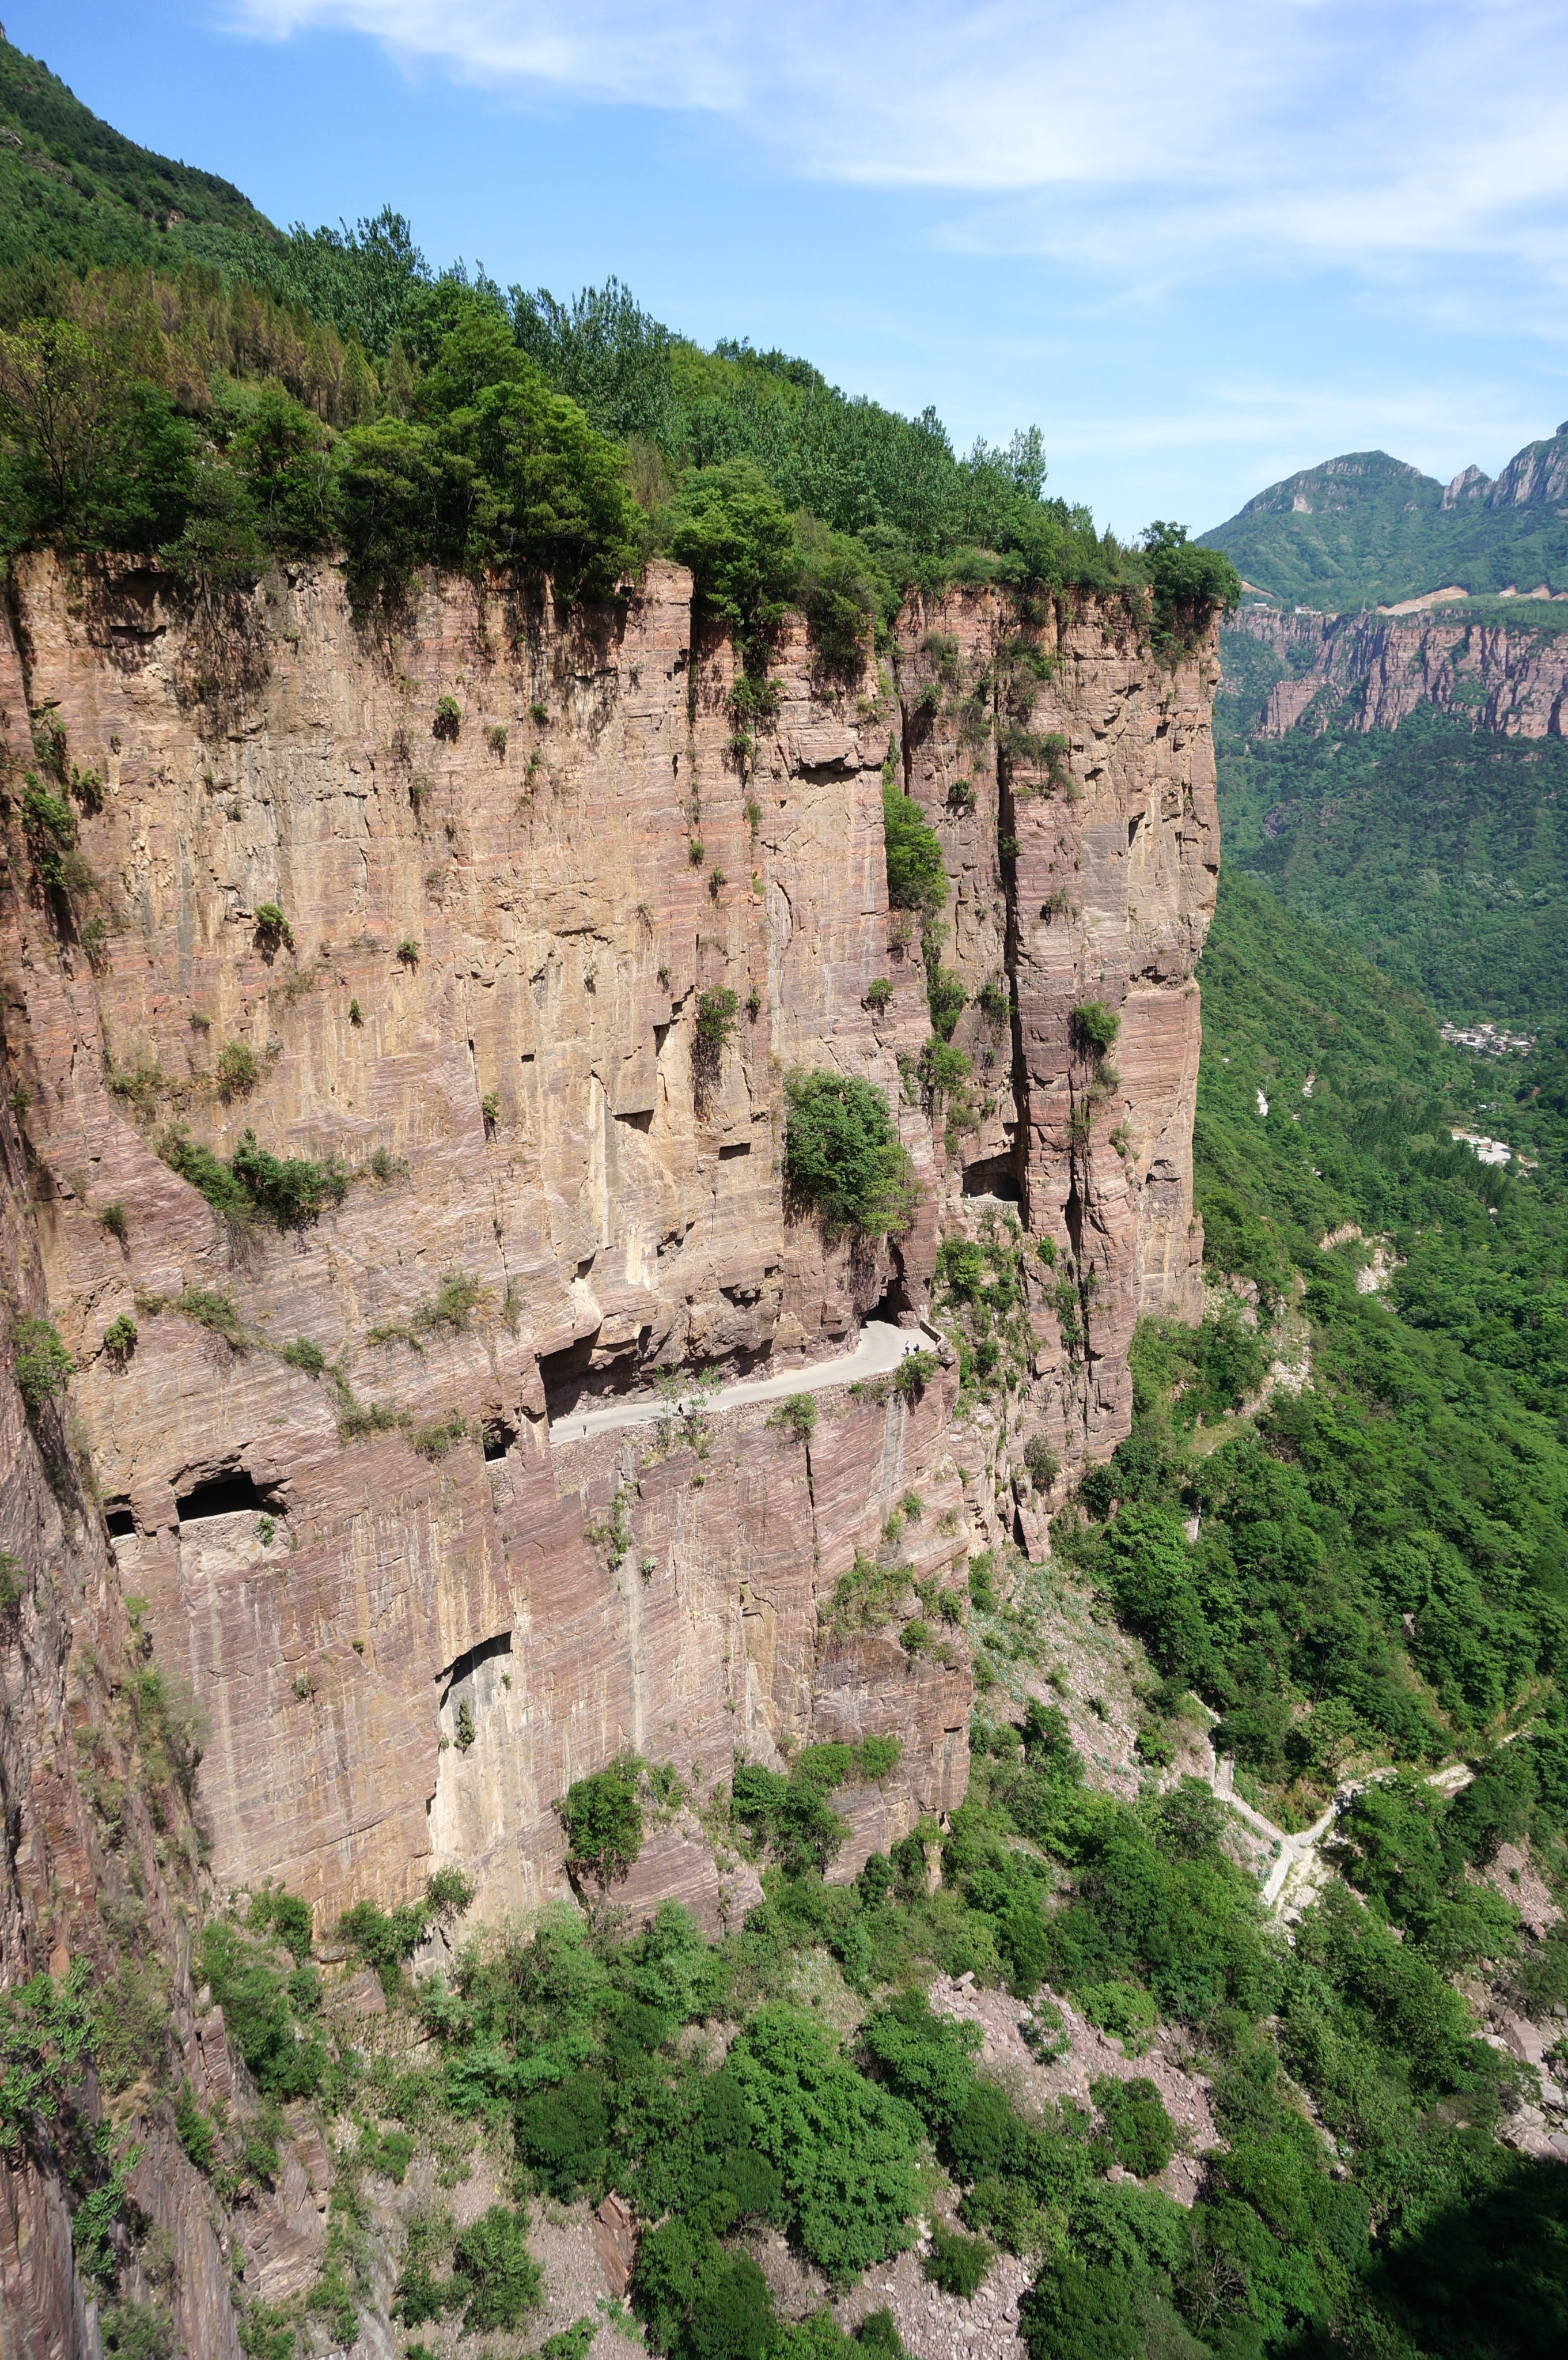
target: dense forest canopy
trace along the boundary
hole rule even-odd
[[[570,300],[428,265],[407,222],[389,208],[351,229],[278,232],[224,182],[147,154],[91,115],[47,70],[0,42],[0,123],[15,126],[0,167],[16,180],[16,202],[0,246],[0,547],[156,550],[177,574],[207,592],[244,586],[277,556],[341,553],[360,602],[396,605],[418,566],[433,563],[551,583],[561,600],[610,596],[653,552],[676,545],[685,478],[710,473],[724,489],[725,527],[751,568],[777,547],[764,604],[804,603],[831,670],[844,671],[913,587],[972,579],[1127,596],[1162,640],[1188,636],[1237,593],[1229,562],[1162,525],[1134,550],[1096,530],[1086,510],[1048,497],[1038,429],[958,457],[933,410],[913,420],[835,389],[808,363],[729,341],[705,353],[649,316],[615,279]],[[753,646],[766,621],[721,596],[709,602]]]

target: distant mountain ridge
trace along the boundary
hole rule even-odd
[[[1251,588],[1283,605],[1303,604],[1333,613],[1397,604],[1454,585],[1475,597],[1546,589],[1552,596],[1568,596],[1568,421],[1552,436],[1525,445],[1493,480],[1472,464],[1446,485],[1381,451],[1344,453],[1267,487],[1226,522],[1200,536],[1203,545],[1225,552]]]

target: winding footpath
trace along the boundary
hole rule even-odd
[[[1210,1782],[1215,1795],[1258,1837],[1279,1850],[1259,1895],[1266,1909],[1282,1920],[1301,1913],[1321,1888],[1331,1873],[1321,1849],[1354,1797],[1369,1786],[1398,1774],[1390,1765],[1339,1786],[1328,1808],[1312,1827],[1295,1835],[1280,1830],[1234,1793],[1234,1758],[1217,1761]],[[1464,1765],[1456,1765],[1429,1775],[1424,1783],[1452,1794],[1469,1784],[1474,1774]]]
[[[609,1408],[572,1415],[551,1422],[550,1431],[552,1444],[572,1442],[603,1433],[654,1422],[689,1408],[717,1412],[752,1403],[781,1401],[793,1396],[887,1373],[911,1352],[935,1349],[941,1340],[928,1328],[904,1329],[887,1321],[872,1319],[865,1322],[855,1347],[848,1352],[778,1375],[734,1383],[704,1397],[694,1392],[671,1404],[659,1394],[623,1399]]]

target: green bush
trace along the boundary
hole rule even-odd
[[[321,1161],[302,1157],[278,1158],[258,1145],[254,1131],[245,1130],[232,1159],[232,1173],[254,1206],[282,1229],[301,1226],[316,1218],[324,1208],[343,1203],[347,1188],[347,1173],[336,1157]]]
[[[567,1865],[573,1874],[589,1875],[603,1890],[626,1874],[640,1852],[643,1830],[638,1788],[641,1764],[628,1757],[573,1783],[560,1808],[568,1847]]]
[[[904,1357],[898,1365],[895,1376],[895,1388],[900,1397],[909,1402],[918,1399],[927,1386],[940,1376],[941,1363],[935,1352],[922,1349]]]
[[[264,902],[257,907],[255,917],[256,935],[264,949],[272,949],[281,945],[291,947],[293,941],[291,927],[281,907],[274,902]]]
[[[831,1237],[853,1229],[868,1238],[899,1233],[911,1220],[919,1195],[910,1157],[899,1140],[882,1091],[861,1078],[819,1070],[791,1075],[787,1081],[785,1173],[791,1190],[814,1207]]]
[[[471,2333],[517,2329],[525,2312],[538,2306],[543,2273],[527,2248],[527,2212],[497,2203],[457,2236],[453,2250],[453,2279],[465,2300],[463,2326]]]
[[[818,1419],[818,1409],[814,1395],[809,1393],[800,1393],[788,1397],[769,1417],[768,1424],[789,1430],[802,1443],[808,1443],[815,1430]]]
[[[700,996],[694,1027],[693,1065],[710,1078],[716,1077],[724,1052],[738,1032],[738,996],[732,988],[719,987],[704,990]]]
[[[920,2120],[911,2108],[866,2080],[847,2061],[826,2028],[795,2009],[774,2005],[760,2009],[735,2041],[726,2069],[740,2089],[759,2149],[781,2175],[793,2233],[807,2256],[835,2278],[848,2277],[907,2247],[913,2240],[912,2217],[920,2202],[916,2164],[920,2144]]]
[[[301,1965],[310,1954],[312,1927],[311,1907],[299,1896],[292,1896],[280,1887],[266,1886],[253,1896],[246,1921],[247,1929],[253,1932],[272,1931]]]
[[[377,1972],[389,1999],[401,1988],[402,1970],[436,1921],[462,1913],[473,1899],[474,1887],[459,1870],[439,1871],[429,1879],[423,1900],[397,1905],[388,1913],[365,1900],[353,1906],[339,1921],[337,1931]]]
[[[569,2201],[582,2187],[596,2192],[611,2169],[607,2148],[611,2123],[604,2083],[598,2074],[583,2070],[557,2085],[530,2092],[518,2105],[515,2125],[518,2152],[543,2191],[561,2201]]]
[[[1120,1016],[1103,1002],[1095,1000],[1075,1005],[1072,1011],[1070,1022],[1073,1047],[1079,1054],[1098,1062],[1105,1058],[1114,1045],[1119,1032]]]
[[[173,2323],[169,2315],[147,2303],[118,2302],[111,2304],[100,2314],[103,2351],[110,2360],[170,2360],[175,2350]]]
[[[884,836],[888,900],[890,907],[920,911],[931,917],[946,904],[949,884],[939,839],[925,819],[920,805],[891,781],[883,786]]]
[[[127,1314],[119,1314],[105,1330],[103,1340],[103,1349],[116,1361],[124,1362],[134,1352],[137,1340],[138,1332],[136,1320]]]
[[[11,1331],[16,1383],[30,1415],[36,1414],[46,1403],[66,1392],[75,1364],[50,1321],[32,1317],[16,1319]]]
[[[245,1131],[230,1164],[225,1164],[210,1148],[191,1139],[183,1124],[168,1126],[157,1143],[161,1159],[200,1192],[217,1212],[242,1222],[260,1213],[282,1229],[304,1226],[329,1206],[340,1204],[347,1192],[348,1174],[338,1159],[279,1158],[259,1146],[254,1130]]]
[[[255,1087],[260,1075],[260,1064],[253,1049],[246,1043],[231,1042],[224,1044],[218,1056],[214,1070],[219,1097],[226,1103],[236,1097],[246,1095]]]
[[[1118,2164],[1141,2180],[1155,2176],[1164,2169],[1175,2147],[1175,2132],[1154,2082],[1140,2075],[1126,2081],[1104,2076],[1092,2085],[1091,2096],[1103,2115],[1105,2134]]]
[[[310,2014],[319,1995],[312,1971],[300,1966],[291,1973],[278,1966],[269,1943],[226,1919],[213,1919],[203,1928],[200,1952],[201,1973],[223,2011],[225,2023],[262,2094],[284,2103],[315,2093],[328,2068],[326,2048],[319,2031],[303,2031],[299,2014]]]
[[[751,1830],[755,1841],[769,1845],[788,1875],[825,1869],[844,1841],[848,1830],[824,1799],[848,1775],[853,1754],[848,1747],[808,1749],[788,1778],[754,1764],[736,1764],[732,1783],[732,1808],[735,1817]],[[811,1758],[826,1751],[844,1757],[829,1766],[826,1776]]]
[[[965,993],[956,976],[942,966],[939,959],[931,958],[927,965],[927,1000],[931,1023],[940,1043],[948,1042],[967,1001]],[[964,1077],[971,1071],[969,1059],[964,1058]],[[950,1056],[956,1058],[962,1053],[949,1052]]]
[[[966,2235],[939,2220],[932,2223],[931,2251],[923,2264],[924,2276],[943,2292],[965,2300],[972,2300],[983,2282],[995,2257],[995,2249],[983,2238]]]
[[[1042,1492],[1050,1491],[1060,1471],[1060,1459],[1041,1435],[1029,1437],[1024,1450],[1024,1462],[1034,1486]]]
[[[967,2107],[975,2085],[973,2058],[981,2042],[978,2027],[933,2014],[919,1989],[902,1994],[890,2004],[867,2015],[860,2032],[865,2053],[878,2080],[916,2108],[933,2139],[946,2133]]]

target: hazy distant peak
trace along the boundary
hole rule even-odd
[[[1568,497],[1568,421],[1552,437],[1528,444],[1508,462],[1486,495],[1486,505],[1492,508],[1531,505],[1560,506]]]
[[[1422,491],[1436,495],[1440,486],[1417,468],[1380,450],[1342,454],[1295,474],[1256,495],[1239,512],[1241,516],[1290,513],[1303,514],[1334,513],[1352,506],[1370,491],[1400,486],[1418,495]]]
[[[1446,486],[1443,494],[1442,506],[1444,509],[1454,508],[1464,501],[1482,497],[1492,488],[1492,481],[1478,465],[1469,464],[1458,473]]]

